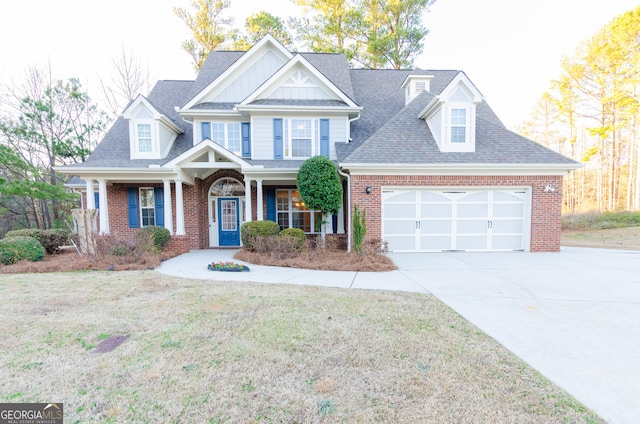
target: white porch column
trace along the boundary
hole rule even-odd
[[[263,194],[262,179],[257,179],[257,220],[260,221],[264,220],[263,201]]]
[[[170,179],[164,179],[163,181],[164,187],[163,192],[164,196],[164,227],[168,229],[171,235],[173,235],[173,216],[172,209],[171,190]]]
[[[98,180],[99,188],[99,204],[100,208],[99,217],[100,229],[100,233],[105,234],[110,234],[109,225],[108,209],[107,196],[107,192],[106,181],[103,179]]]
[[[96,209],[95,205],[94,188],[93,183],[95,182],[91,179],[87,179],[86,182],[86,209]]]
[[[182,187],[182,181],[178,179],[175,180],[176,198],[176,235],[185,235],[184,214],[183,194]]]
[[[245,176],[245,222],[249,222],[252,221],[252,210],[251,189],[251,183],[253,181],[249,178]]]

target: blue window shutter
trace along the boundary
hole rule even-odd
[[[95,205],[95,209],[99,209],[99,193],[94,193],[94,199]]]
[[[201,131],[202,135],[201,138],[202,140],[207,139],[211,140],[211,124],[208,122],[203,122],[201,125]]]
[[[320,119],[320,154],[329,158],[330,154],[329,133],[329,119]]]
[[[275,189],[265,189],[266,200],[267,220],[277,222],[276,213],[276,194]]]
[[[139,221],[138,198],[138,187],[130,187],[127,189],[128,193],[128,204],[129,226],[131,228],[139,228]]]
[[[162,186],[154,188],[155,216],[155,225],[162,227],[164,226],[164,196]]]
[[[283,121],[280,117],[273,120],[274,130],[274,159],[283,159]]]
[[[251,157],[251,151],[250,128],[250,123],[246,122],[241,123],[242,149],[242,157],[249,158]]]

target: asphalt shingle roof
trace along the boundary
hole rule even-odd
[[[430,100],[444,89],[460,71],[456,70],[379,70],[349,69],[344,55],[330,54],[300,53],[345,94],[363,109],[360,118],[351,123],[351,142],[335,144],[340,164],[360,163],[434,164],[438,163],[485,164],[571,164],[575,162],[505,128],[488,104],[484,101],[477,106],[476,133],[476,151],[472,153],[441,153],[427,124],[417,116]],[[117,119],[107,134],[86,162],[70,167],[147,167],[152,164],[163,165],[192,147],[192,126],[179,116],[175,108],[186,104],[241,57],[243,52],[216,52],[211,53],[195,81],[159,81],[148,97],[149,102],[185,132],[176,138],[167,158],[155,160],[129,160],[129,123],[122,117]],[[408,76],[418,74],[432,75],[429,92],[423,93],[406,106],[402,84]],[[344,106],[345,102],[335,101],[258,100],[252,104],[270,105]],[[248,161],[253,164],[274,168],[298,166],[297,161]],[[202,103],[193,109],[232,110],[234,103]]]

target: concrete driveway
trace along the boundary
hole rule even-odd
[[[433,294],[610,423],[615,424],[640,423],[640,252],[632,251],[574,248],[564,248],[558,253],[477,253],[389,254],[399,269],[384,273],[363,273],[298,270],[287,268],[252,266],[251,273],[214,273],[206,270],[206,262],[231,260],[235,251],[194,251],[165,262],[158,270],[163,273],[192,278],[331,286],[344,288],[413,291]]]
[[[459,313],[610,423],[640,423],[640,252],[596,249],[563,248],[560,253],[484,254],[396,254],[391,256],[403,275],[417,282]]]

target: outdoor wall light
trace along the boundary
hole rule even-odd
[[[555,192],[555,188],[553,188],[551,184],[549,184],[544,188],[544,192]]]
[[[371,186],[367,186],[365,191],[367,195],[371,194],[372,189]]]

